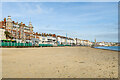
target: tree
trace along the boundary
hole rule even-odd
[[[6,36],[6,38],[8,38],[10,37],[10,32],[6,31],[4,32]]]
[[[14,39],[13,38],[10,32],[6,31],[4,32],[6,36],[6,38]]]

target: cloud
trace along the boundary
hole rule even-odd
[[[40,6],[41,5],[35,5],[35,9],[32,9],[29,5],[29,7],[26,6],[27,13],[30,14],[41,14],[43,10]],[[27,11],[27,9],[28,9],[28,10]]]
[[[44,11],[43,10],[40,4],[39,5],[35,4],[37,5],[33,5],[28,3],[18,3],[18,8],[20,11],[25,12],[23,13],[29,15],[33,14],[32,15],[40,14]],[[24,11],[22,11],[22,10],[23,10]]]
[[[64,32],[64,30],[54,29],[42,29],[40,30],[45,31],[56,32]]]
[[[105,33],[101,34],[95,35],[98,39],[99,38],[111,39],[117,39],[118,37],[118,33]]]
[[[68,37],[75,37],[89,39],[87,37],[93,36],[94,35],[84,33],[77,31],[71,30],[67,30],[63,28],[63,29],[58,26],[46,25],[48,26],[43,25],[39,27],[35,27],[34,29],[36,32],[43,33],[56,33],[57,35],[61,34],[60,35],[66,36],[66,32],[68,35]]]
[[[40,28],[38,29],[37,27],[36,31],[40,33],[56,33],[58,35],[66,36],[66,33],[68,37],[77,38],[75,37],[82,39],[90,39],[88,38],[92,37],[91,41],[92,40],[94,36],[92,34],[88,34],[77,31],[67,30],[60,29],[56,27],[57,28],[49,27],[51,28],[47,28],[43,27],[45,28]]]
[[[95,38],[98,40],[96,41],[100,41],[113,42],[117,42],[118,40],[118,33],[101,33],[103,34],[99,34],[95,35]]]
[[[25,3],[26,2],[22,3],[17,2],[19,3],[4,3],[4,5],[3,5],[5,9],[4,9],[3,13],[8,16],[9,13],[13,19],[13,17],[22,21],[26,23],[28,23],[30,16],[34,27],[34,32],[40,32],[51,33],[60,34],[64,36],[68,33],[68,37],[76,37],[82,39],[91,39],[91,40],[95,38],[95,36],[102,40],[106,39],[110,39],[111,36],[106,32],[116,32],[117,24],[116,25],[117,19],[116,21],[117,15],[117,3],[78,3],[39,3],[35,2],[37,3],[31,2],[30,4],[29,2]],[[110,34],[114,36],[114,35],[110,33]],[[106,37],[103,36],[105,35]],[[103,33],[104,31],[104,35]]]
[[[52,12],[53,10],[53,8],[44,8],[41,3],[38,4],[34,3],[36,4],[32,3],[13,3],[15,4],[11,3],[12,4],[14,5],[8,5],[9,3],[5,3],[4,2],[3,7],[4,5],[3,14],[7,16],[9,15],[13,17],[23,17],[27,16],[25,17],[29,16],[29,17],[33,16],[37,16],[41,14],[48,14]],[[9,7],[11,8],[13,9],[9,9]],[[15,7],[17,8],[14,8]]]

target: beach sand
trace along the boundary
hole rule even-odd
[[[118,53],[117,51],[113,51],[97,49],[86,47],[45,47],[43,48],[2,48],[2,70],[3,70],[2,74],[3,78],[117,78],[118,76]]]

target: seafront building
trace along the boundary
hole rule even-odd
[[[5,17],[4,20],[0,22],[0,40],[5,40],[5,39],[9,40],[13,40],[17,42],[18,43],[31,43],[37,46],[39,46],[39,44],[45,44],[60,45],[80,45],[91,46],[92,44],[93,43],[87,40],[82,40],[77,38],[73,39],[74,38],[69,38],[67,37],[54,34],[49,34],[43,33],[33,32],[33,26],[31,21],[30,20],[29,25],[27,25],[22,22],[18,23],[19,22],[12,21],[11,16],[8,16],[7,20]]]
[[[8,31],[12,37],[12,39],[17,41],[18,42],[23,42],[24,43],[28,41],[31,42],[31,41],[33,37],[33,27],[31,23],[31,21],[27,27],[24,23],[23,25],[23,22],[19,23],[14,21],[12,21],[11,16],[8,16],[8,17],[7,21],[5,17],[3,22],[2,20],[0,23],[0,27],[2,31]],[[9,36],[10,37],[5,37],[8,39],[11,37]]]
[[[102,41],[104,42],[97,42],[97,45],[102,46],[115,46],[116,44],[117,43],[110,42],[106,42]]]

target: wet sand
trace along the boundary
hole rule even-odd
[[[2,51],[2,70],[3,70],[2,74],[3,78],[117,78],[118,76],[118,52],[114,51],[105,50],[97,49],[86,47],[46,47],[42,48],[3,48]]]

